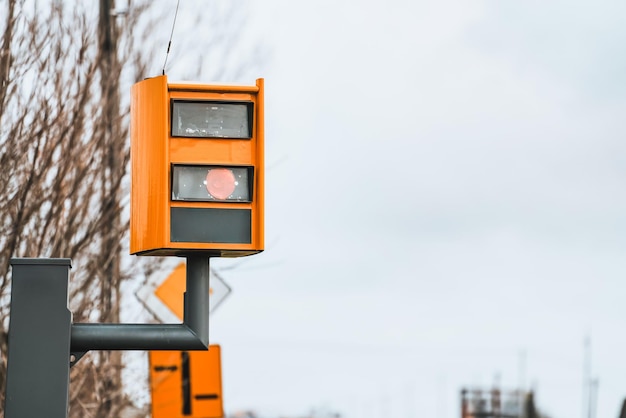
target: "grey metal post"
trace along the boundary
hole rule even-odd
[[[209,341],[209,326],[208,321],[210,309],[208,296],[210,289],[209,279],[210,273],[209,258],[205,256],[187,256],[186,289],[184,303],[184,322],[189,328],[195,332],[197,337],[204,345],[208,347]]]
[[[68,286],[71,263],[69,259],[22,259],[11,259],[12,272],[11,308],[8,341],[8,356],[6,385],[5,418],[30,418],[35,417],[66,418],[68,411],[71,314],[68,308]]]

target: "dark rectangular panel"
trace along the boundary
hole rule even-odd
[[[251,209],[192,208],[171,207],[170,237],[172,242],[222,243],[230,243],[251,244]]]

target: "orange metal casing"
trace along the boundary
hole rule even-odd
[[[164,256],[197,253],[206,253],[213,256],[238,257],[262,252],[264,246],[264,138],[263,79],[258,79],[255,86],[202,85],[198,84],[168,84],[166,75],[141,81],[133,86],[131,92],[131,191],[130,254]],[[170,101],[174,99],[237,102],[252,102],[254,111],[251,139],[202,138],[171,137]],[[243,166],[254,166],[253,198],[251,203],[243,203],[171,201],[171,164]],[[236,209],[251,209],[251,243],[172,242],[170,235],[170,211],[172,207]]]

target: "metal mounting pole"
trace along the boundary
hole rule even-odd
[[[68,308],[68,286],[71,263],[70,259],[11,259],[12,271],[12,280],[6,387],[5,418],[28,418],[33,417],[66,418],[68,410],[69,382],[69,369],[71,314]]]
[[[186,275],[186,290],[184,298],[184,317],[183,322],[193,331],[200,342],[208,348],[209,342],[209,326],[208,322],[210,309],[208,296],[210,290],[209,279],[210,273],[209,262],[209,258],[205,256],[187,256]]]
[[[68,288],[71,259],[12,259],[13,275],[11,300],[5,409],[5,418],[30,418],[34,417],[67,418],[69,389],[69,368],[89,350],[208,350],[209,320],[209,257],[205,255],[194,255],[187,258],[187,289],[185,295],[184,319],[182,324],[71,324],[71,313],[68,308]]]

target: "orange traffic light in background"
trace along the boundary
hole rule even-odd
[[[144,255],[188,255],[196,253],[205,253],[211,256],[238,257],[262,252],[264,245],[264,207],[263,80],[259,79],[254,86],[207,85],[197,84],[168,84],[166,75],[141,81],[133,86],[131,108],[131,254]]]

